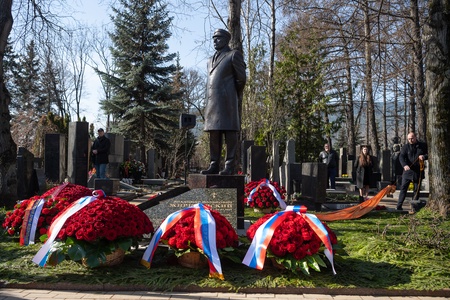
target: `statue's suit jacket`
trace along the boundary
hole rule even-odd
[[[214,61],[212,56],[208,61],[208,73],[207,88],[204,131],[220,130],[221,131],[240,131],[240,114],[239,109],[246,80],[245,65],[242,54],[236,50],[232,50],[228,47],[225,47]]]

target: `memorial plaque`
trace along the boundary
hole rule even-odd
[[[198,189],[194,189],[180,195],[167,200],[162,201],[157,205],[143,210],[145,214],[149,217],[152,222],[155,229],[158,228],[167,216],[177,211],[194,205],[198,203],[202,203],[209,206],[214,210],[219,212],[228,220],[235,230],[237,230],[237,204],[236,200],[237,196],[237,190],[229,188],[202,188]]]

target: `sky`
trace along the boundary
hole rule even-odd
[[[180,62],[185,70],[189,68],[195,69],[201,73],[206,73],[206,60],[213,52],[212,40],[209,38],[215,27],[210,25],[211,21],[208,17],[203,5],[193,11],[186,8],[180,12],[168,14],[174,18],[173,22],[174,28],[171,38],[168,43],[169,47],[169,53],[179,53],[180,57]],[[106,119],[100,111],[98,103],[102,96],[102,92],[99,79],[92,69],[88,68],[85,75],[84,96],[81,102],[81,107],[85,110],[82,115],[86,117],[87,121],[95,124],[96,128],[102,127],[105,128]],[[72,15],[76,20],[93,26],[100,27],[104,24],[110,23],[110,16],[111,11],[105,1],[97,0],[70,0],[72,7],[77,11]],[[175,8],[169,7],[170,11]]]

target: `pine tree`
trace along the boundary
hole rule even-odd
[[[14,77],[15,93],[16,91],[14,102],[17,108],[22,111],[29,111],[33,110],[38,113],[43,114],[47,113],[42,97],[40,79],[40,62],[36,50],[34,41],[31,41],[27,46],[25,55],[22,55],[19,60],[19,68]]]
[[[155,148],[161,151],[169,148],[167,142],[170,135],[177,125],[175,116],[179,113],[171,104],[181,95],[174,93],[172,83],[176,68],[172,62],[176,55],[167,53],[168,49],[167,41],[171,35],[169,28],[172,19],[166,11],[166,5],[158,1],[126,0],[119,0],[120,8],[113,7],[113,14],[112,19],[115,29],[110,35],[113,44],[111,52],[115,69],[112,75],[98,71],[106,82],[110,83],[113,88],[113,94],[111,100],[111,105],[104,106],[117,122],[117,126],[114,130],[137,142],[141,150],[141,157],[145,157],[145,150],[149,148]]]

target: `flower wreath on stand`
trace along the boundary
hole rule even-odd
[[[183,209],[173,213],[167,217],[156,231],[151,240],[140,263],[149,268],[150,268],[153,257],[159,243],[161,241],[175,251],[175,255],[179,257],[192,252],[197,252],[205,256],[208,260],[210,271],[209,276],[215,278],[224,279],[222,272],[219,251],[232,251],[234,247],[238,247],[238,237],[235,231],[227,219],[218,212],[201,203],[199,203],[193,206]]]
[[[295,273],[299,270],[306,274],[310,275],[309,268],[320,271],[320,267],[326,267],[326,265],[320,256],[319,251],[322,244],[325,246],[324,252],[330,263],[332,268],[333,274],[335,274],[333,259],[333,244],[337,244],[337,238],[333,231],[325,224],[320,221],[315,215],[306,213],[306,206],[288,206],[286,210],[264,216],[250,226],[247,232],[247,236],[252,242],[242,263],[253,268],[261,270],[263,269],[266,258],[270,258],[277,267],[281,266]]]
[[[256,209],[267,209],[269,210],[279,208],[284,209],[286,208],[285,197],[286,190],[276,182],[273,182],[265,178],[258,181],[252,181],[245,185],[244,192],[246,197],[244,201],[249,206]]]
[[[64,210],[73,202],[84,196],[92,195],[92,191],[86,187],[69,183],[64,183],[49,190],[40,196],[34,196],[28,199],[20,201],[14,206],[14,210],[7,212],[5,220],[2,226],[10,236],[19,235],[21,245],[33,244],[38,241],[40,236],[46,234],[55,216],[59,213]]]
[[[48,235],[41,238],[47,239],[32,261],[40,266],[55,265],[66,259],[77,261],[82,261],[85,266],[92,267],[117,264],[121,262],[125,253],[142,238],[143,234],[151,234],[154,230],[153,226],[147,215],[137,207],[118,197],[107,197],[102,190],[92,191],[92,196],[80,198],[56,217],[49,230]]]

